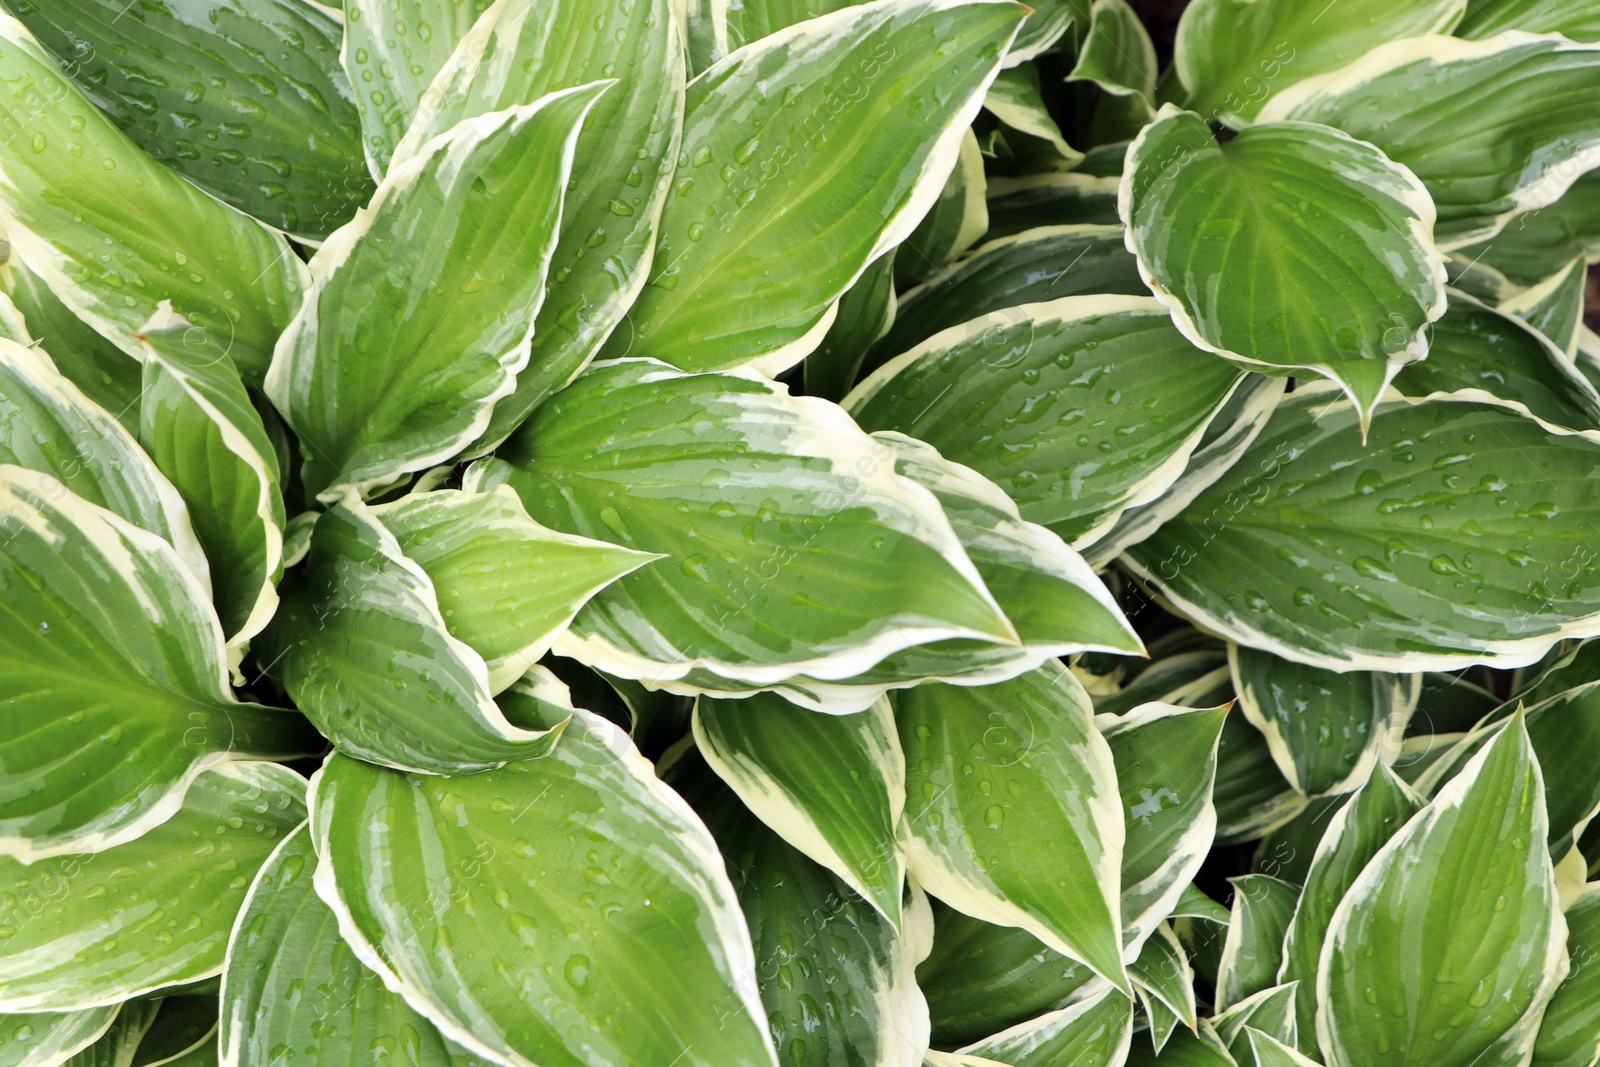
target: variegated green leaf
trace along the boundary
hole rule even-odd
[[[1227,1009],[1277,984],[1277,977],[1282,961],[1282,942],[1296,908],[1300,893],[1299,887],[1265,874],[1252,874],[1228,879],[1234,890],[1230,920],[1219,967],[1216,1002],[1218,1012]]]
[[[1316,1052],[1316,981],[1321,953],[1333,914],[1362,870],[1397,831],[1424,806],[1424,800],[1386,766],[1380,765],[1343,808],[1333,815],[1313,855],[1297,908],[1283,940],[1283,961],[1277,976],[1279,982],[1298,982],[1304,993],[1296,998],[1297,1031],[1302,1052]]]
[[[1231,715],[1225,722],[1218,746],[1218,760],[1213,799],[1218,815],[1217,842],[1229,844],[1256,839],[1291,821],[1305,810],[1308,800],[1288,783],[1277,766],[1265,737],[1241,715]],[[1224,668],[1220,673],[1226,682],[1228,669]]]
[[[1184,9],[1175,44],[1175,69],[1181,88],[1177,96],[1185,107],[1234,125],[1252,119],[1270,96],[1307,77],[1340,68],[1382,44],[1398,39],[1451,31],[1467,5],[1465,0],[1359,0],[1334,10],[1306,0],[1198,0]]]
[[[174,317],[165,301],[158,315],[138,334],[144,348],[144,374],[139,416],[139,442],[182,495],[207,558],[214,601],[231,649],[236,649],[263,629],[278,606],[275,584],[282,571],[285,513],[277,459],[262,421],[226,348],[210,333]]]
[[[1380,1062],[1434,1067],[1524,1061],[1531,1050],[1544,1009],[1567,970],[1565,935],[1549,853],[1539,844],[1547,837],[1543,783],[1520,712],[1507,728],[1375,855],[1356,879],[1333,915],[1317,971],[1318,1039],[1330,1067]],[[1396,1000],[1409,1006],[1405,1016],[1392,1011]],[[1430,887],[1425,894],[1411,891],[1416,884]]]
[[[1560,33],[1574,40],[1591,42],[1600,41],[1600,12],[1584,0],[1479,0],[1470,4],[1456,31],[1458,36],[1473,39],[1480,39],[1514,29],[1542,33]]]
[[[7,964],[0,976],[0,1011],[13,1012],[78,1010],[112,1004],[167,986],[219,974],[229,933],[252,878],[282,837],[305,818],[304,780],[284,766],[243,761],[213,768],[197,777],[173,815],[137,839],[90,854],[39,860],[29,867],[10,857],[0,857],[0,933]]]
[[[1174,1032],[1170,1040],[1159,1053],[1154,1052],[1149,1042],[1133,1041],[1125,1067],[1149,1067],[1154,1064],[1163,1067],[1236,1067],[1235,1062],[1207,1023],[1202,1019],[1197,1030],[1180,1029]]]
[[[988,226],[984,159],[976,138],[969,128],[962,138],[955,166],[926,215],[896,248],[893,266],[896,286],[906,288],[944,271],[945,265],[961,256],[982,237]],[[996,88],[1009,72],[1003,71],[991,85],[987,101],[992,102]]]
[[[868,430],[897,430],[933,445],[946,459],[969,466],[996,482],[1017,501],[1023,519],[1046,526],[1075,547],[1091,542],[1127,508],[1157,497],[1180,472],[1213,415],[1244,377],[1234,368],[1195,349],[1173,326],[1159,304],[1147,297],[1081,296],[1000,311],[1001,324],[982,319],[946,330],[882,366],[843,402],[854,419]]]
[[[342,752],[385,766],[436,774],[471,774],[512,760],[543,756],[554,744],[560,732],[515,726],[495,703],[485,658],[450,632],[431,576],[404,552],[394,533],[353,495],[318,519],[302,575],[284,583],[282,608],[260,640],[261,654],[295,703]]]
[[[306,280],[304,267],[281,235],[218,202],[148,157],[76,88],[23,24],[0,12],[0,59],[9,73],[0,98],[0,215],[14,252],[76,314],[124,351],[139,354],[134,335],[166,299],[189,320],[229,340],[230,355],[250,380],[260,381],[277,337],[297,309]]]
[[[149,1029],[140,1040],[131,1067],[165,1067],[176,1064],[188,1067],[198,1061],[215,1065],[217,1060],[218,1000],[214,992],[200,992],[194,983],[162,998],[159,1010]]]
[[[775,695],[763,694],[736,701],[701,698],[696,702],[693,725],[695,739],[707,762],[757,816],[787,843],[840,878],[898,927],[905,866],[897,841],[897,828],[905,805],[905,764],[892,712],[886,699],[863,712],[838,717],[803,709]]]
[[[1217,764],[1217,746],[1227,711],[1226,707],[1198,710],[1151,702],[1139,706],[1121,718],[1100,718],[1097,723],[1108,741],[1115,765],[1125,824],[1125,843],[1122,856],[1121,897],[1125,957],[1135,954],[1168,915],[1201,866],[1210,849],[1218,820],[1211,795]]]
[[[1499,309],[1522,319],[1550,340],[1557,348],[1570,357],[1576,353],[1578,336],[1584,317],[1585,289],[1588,265],[1586,257],[1578,256],[1553,274],[1500,304]]]
[[[1145,940],[1139,956],[1129,965],[1128,973],[1148,1008],[1153,999],[1191,1030],[1197,1023],[1197,1010],[1194,988],[1194,974],[1185,950],[1168,923],[1163,921],[1156,926],[1150,937]]]
[[[1254,1067],[1247,1028],[1266,1033],[1293,1047],[1298,1039],[1295,1017],[1295,1005],[1299,998],[1299,983],[1287,983],[1265,988],[1215,1014],[1210,1021],[1221,1041],[1242,1067]]]
[[[614,726],[580,709],[550,755],[465,778],[416,777],[333,756],[313,785],[312,812],[319,893],[335,906],[342,934],[362,960],[453,1040],[504,1065],[554,1067],[633,1062],[725,1067],[729,1064],[776,1065],[756,985],[751,942],[715,844],[703,824]]]
[[[1197,496],[1234,468],[1265,426],[1286,390],[1288,380],[1249,374],[1212,417],[1181,473],[1164,493],[1150,502],[1125,510],[1111,529],[1083,551],[1086,561],[1099,568],[1149,536],[1184,509]]]
[[[1120,224],[1117,212],[1118,177],[1094,177],[1078,173],[1051,173],[995,178],[988,183],[988,212],[990,224],[986,237],[992,241],[1038,227],[1062,225],[1107,225]]]
[[[1600,392],[1583,376],[1564,351],[1536,330],[1513,316],[1514,309],[1492,309],[1460,291],[1451,290],[1447,313],[1434,325],[1428,359],[1407,366],[1394,381],[1395,388],[1409,397],[1447,396],[1498,401],[1530,415],[1555,428],[1571,430],[1600,430]]]
[[[1539,36],[1513,31],[1478,42],[1449,37],[1422,37],[1385,43],[1342,69],[1301,82],[1273,98],[1259,116],[1268,122],[1288,119],[1328,123],[1375,145],[1425,183],[1439,212],[1435,232],[1443,248],[1456,248],[1494,237],[1515,215],[1554,203],[1580,175],[1600,162],[1600,131],[1588,119],[1588,103],[1600,87],[1600,45],[1580,45],[1558,35]],[[1506,128],[1519,131],[1513,144],[1504,139]]]
[[[546,295],[536,317],[530,356],[512,394],[499,400],[476,451],[501,442],[541,401],[573,379],[614,329],[645,283],[681,133],[685,71],[680,25],[667,0],[654,0],[626,5],[580,0],[546,3],[518,0],[493,6],[464,37],[418,104],[418,113],[395,152],[402,160],[467,117],[533,102],[545,94],[601,79],[617,79],[617,85],[602,96],[582,125],[561,210],[560,235],[547,272]]]
[[[1062,169],[1069,168],[1082,161],[1083,154],[1069,145],[1041,97],[1038,72],[1030,65],[1019,65],[1003,70],[992,83],[985,98],[985,108],[1004,124],[1008,138],[1018,134],[1042,142],[1040,154],[1053,155],[1053,162]],[[972,155],[978,159],[981,175],[981,159],[976,139],[970,142]],[[975,191],[981,202],[985,189],[980,183]],[[986,204],[983,212],[986,223]]]
[[[838,879],[793,848],[720,787],[702,784],[685,795],[704,813],[724,855],[754,945],[756,977],[779,1062],[784,1067],[919,1067],[929,1044],[928,1006],[915,978],[916,965],[929,952],[934,922],[926,896],[913,887],[901,920],[896,924]]]
[[[51,51],[80,88],[142,150],[227,203],[279,229],[320,239],[348,220],[373,191],[362,157],[359,116],[338,56],[343,28],[326,10],[306,0],[224,1],[196,5],[95,0],[63,4],[40,0],[12,0],[11,9]]]
[[[1088,4],[1083,0],[1043,0],[1030,8],[1028,17],[1008,51],[1005,62],[1008,67],[1033,59],[1059,42],[1067,32],[1075,27],[1086,27],[1089,20]]]
[[[1247,1026],[1244,1030],[1248,1043],[1249,1054],[1256,1067],[1322,1067],[1318,1063],[1301,1053],[1294,1047],[1263,1031]]]
[[[1133,9],[1123,0],[1094,0],[1091,9],[1091,22],[1083,47],[1079,52],[1070,77],[1095,82],[1106,94],[1142,97],[1148,103],[1155,95],[1158,66],[1156,52],[1148,32]],[[1153,117],[1153,110],[1146,109],[1145,118]]]
[[[1420,694],[1418,676],[1365,672],[1340,673],[1292,662],[1258,650],[1232,644],[1229,657],[1243,715],[1263,734],[1281,771],[1292,786],[1308,796],[1352,791],[1366,781],[1376,762],[1392,762]]]
[[[1116,867],[1124,839],[1111,750],[1092,725],[1089,697],[1064,666],[1051,662],[1008,682],[979,688],[932,684],[894,693],[893,700],[907,764],[906,844],[911,874],[932,894],[975,917],[1028,930],[1053,948],[1080,960],[1130,994],[1123,972]]]
[[[48,354],[62,374],[133,433],[137,431],[139,398],[142,382],[141,362],[107,340],[66,307],[39,276],[14,257],[0,269],[0,287],[8,293],[16,310],[23,316],[27,337],[9,337],[26,345],[36,344]]]
[[[284,758],[321,750],[322,743],[299,715],[236,702],[228,683],[223,637],[205,591],[166,541],[67,491],[51,476],[0,464],[0,585],[7,609],[0,631],[0,689],[7,697],[0,723],[0,853],[29,861],[68,852],[96,852],[132,840],[172,817],[190,784],[208,764],[240,754]]]
[[[529,356],[528,346],[558,232],[562,200],[579,128],[606,85],[595,84],[546,96],[536,103],[468,119],[392,170],[363,214],[333,235],[312,260],[313,283],[304,306],[279,341],[265,389],[301,439],[305,488],[325,500],[337,499],[346,485],[369,492],[455,455],[484,431],[496,402],[510,393]]]
[[[1323,391],[1301,389],[1284,401],[1239,465],[1123,559],[1190,617],[1237,641],[1299,662],[1339,670],[1442,670],[1474,663],[1521,664],[1534,661],[1559,639],[1600,632],[1600,572],[1575,543],[1596,504],[1586,486],[1600,459],[1600,444],[1582,437],[1552,434],[1534,421],[1500,407],[1459,400],[1385,401],[1372,420],[1372,448],[1361,447],[1358,412]],[[1558,513],[1567,517],[1560,526],[1543,521]]]
[[[1001,927],[943,907],[938,910],[933,950],[917,971],[918,981],[929,1001],[934,1043],[941,1048],[963,1046],[1063,1006],[1095,975],[1087,966],[1048,947],[1030,932],[1013,927]]]
[[[598,364],[551,402],[496,454],[469,470],[465,487],[478,490],[509,482],[537,521],[558,530],[670,556],[619,580],[589,601],[555,649],[609,673],[681,691],[751,692],[799,674],[834,680],[851,677],[910,645],[957,637],[1011,643],[1015,632],[989,596],[932,494],[892,470],[893,452],[869,439],[835,406],[819,399],[790,397],[781,386],[747,374],[687,374],[651,360]],[[704,685],[679,682],[694,671],[714,674]]]
[[[515,494],[505,487],[481,495],[447,490],[413,494],[371,510],[395,537],[401,552],[429,577],[448,633],[486,660],[490,691],[499,692],[517,680],[545,654],[587,600],[608,584],[657,558],[644,553],[544,528],[531,520]]]
[[[241,910],[228,947],[221,996],[220,1056],[223,1067],[240,1067],[277,1062],[286,1065],[352,1063],[387,1057],[418,1067],[475,1067],[488,1063],[444,1039],[436,1028],[365,967],[339,933],[336,916],[312,889],[316,857],[306,825],[288,835],[258,873]]]
[[[344,15],[345,27],[341,60],[351,82],[363,136],[363,147],[373,180],[383,180],[395,148],[411,124],[422,97],[462,39],[493,0],[345,0]]]
[[[1597,993],[1600,977],[1600,886],[1592,884],[1564,911],[1568,931],[1567,944],[1570,970],[1545,1010],[1535,1045],[1531,1067],[1591,1067],[1600,1056],[1600,997]]]
[[[819,344],[835,314],[836,303],[873,260],[900,241],[933,204],[1025,9],[1007,0],[877,0],[795,25],[735,51],[694,81],[689,90],[676,186],[667,201],[650,279],[607,352],[652,357],[694,370],[751,365],[773,373],[793,365]]]
[[[1058,1064],[1071,1064],[1075,1067],[1122,1067],[1132,1039],[1133,1003],[1126,994],[1101,979],[1080,991],[1079,998],[1065,1007],[1016,1026],[962,1049],[960,1053],[1012,1067],[1051,1067]]]
[[[69,493],[110,511],[167,542],[190,573],[210,592],[209,566],[182,496],[123,425],[68,380],[44,351],[0,339],[0,449],[0,460],[39,472],[55,482],[57,493]]]
[[[70,1062],[74,1055],[97,1041],[112,1024],[119,1008],[113,1005],[73,1012],[54,1012],[0,1015],[0,1064],[4,1067],[49,1067]]]
[[[1083,294],[1118,294],[1141,297],[1148,293],[1134,259],[1125,248],[1121,225],[1073,225],[1036,227],[980,245],[966,258],[901,296],[894,326],[874,349],[869,370],[941,332],[966,323],[969,336],[983,335],[998,345],[1005,329],[1018,323],[1017,307]]]
[[[1256,125],[1219,145],[1202,117],[1167,105],[1129,148],[1129,168],[1120,190],[1119,211],[1128,228],[1127,241],[1158,300],[1171,310],[1175,324],[1196,346],[1277,375],[1299,370],[1332,379],[1368,413],[1401,367],[1427,354],[1427,326],[1445,312],[1443,258],[1432,244],[1433,203],[1417,178],[1372,146],[1331,128],[1304,122]]]
[[[1600,172],[1591,170],[1574,181],[1553,203],[1516,216],[1498,233],[1487,241],[1462,248],[1455,256],[1497,275],[1513,285],[1534,286],[1580,254],[1600,257]]]
[[[115,1017],[110,1026],[91,1044],[65,1062],[66,1067],[126,1067],[137,1058],[138,1048],[159,1015],[161,1004],[159,999],[142,999],[128,1002],[115,1011]]]

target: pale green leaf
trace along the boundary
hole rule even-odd
[[[0,339],[0,460],[39,472],[54,482],[58,493],[69,493],[110,511],[167,542],[209,595],[210,583],[207,560],[182,496],[121,423],[66,378],[44,351]]]
[[[658,358],[693,370],[751,365],[773,374],[796,363],[820,342],[835,314],[836,303],[874,259],[900,242],[935,201],[1025,9],[1007,0],[878,0],[797,24],[731,53],[690,85],[675,190],[667,200],[650,280],[606,352]]]
[[[466,118],[535,101],[547,93],[613,77],[618,84],[603,95],[586,118],[575,146],[571,174],[561,208],[560,233],[547,273],[545,297],[536,317],[530,355],[512,394],[499,400],[475,451],[483,451],[504,439],[540,402],[575,377],[617,325],[645,282],[681,133],[685,71],[680,25],[668,0],[651,0],[625,5],[594,0],[516,1],[493,6],[463,38],[417,106],[419,112],[396,151],[401,160]]]
[[[893,699],[907,766],[906,846],[911,874],[932,894],[975,917],[1028,930],[1056,950],[1080,959],[1128,993],[1121,960],[1120,911],[1114,871],[1125,840],[1110,748],[1093,727],[1088,696],[1063,665],[1052,662],[998,686],[962,687],[934,683],[895,693]]]
[[[1331,819],[1313,855],[1296,911],[1283,940],[1283,962],[1277,977],[1279,982],[1297,982],[1305,992],[1296,999],[1297,1031],[1302,1052],[1316,1052],[1316,1008],[1315,983],[1321,952],[1335,911],[1364,867],[1405,823],[1424,806],[1424,800],[1388,768],[1380,765],[1368,780]]]
[[[1018,324],[1017,307],[1083,294],[1148,295],[1134,258],[1126,249],[1120,225],[1074,225],[1038,227],[982,244],[966,258],[901,296],[894,325],[869,357],[869,371],[946,329],[965,324],[967,335],[1001,345],[1007,328]]]
[[[792,847],[833,873],[880,911],[892,925],[899,925],[905,865],[897,842],[897,829],[905,804],[905,764],[891,709],[885,699],[863,712],[838,717],[804,709],[770,693],[736,701],[701,698],[695,704],[693,735],[706,761],[760,819]]]
[[[1567,354],[1533,327],[1512,316],[1515,308],[1492,309],[1460,291],[1451,290],[1446,314],[1434,325],[1428,359],[1407,366],[1394,381],[1395,388],[1409,397],[1448,396],[1497,401],[1522,411],[1558,430],[1600,430],[1600,392],[1584,378]]]
[[[144,373],[139,415],[139,442],[182,495],[209,563],[213,599],[231,650],[239,647],[266,626],[277,606],[276,582],[282,571],[285,516],[277,459],[262,421],[227,350],[214,335],[174,317],[165,301],[157,315],[138,335],[144,350]]]
[[[338,62],[343,28],[328,12],[307,0],[215,0],[206,4],[130,3],[125,0],[81,0],[68,4],[39,0],[12,0],[11,9],[51,51],[87,97],[116,123],[140,149],[227,203],[281,230],[320,239],[348,220],[373,191],[362,157],[359,120],[350,84]]]
[[[932,494],[892,470],[893,451],[867,437],[835,405],[819,399],[790,397],[783,387],[750,374],[685,374],[650,360],[598,364],[552,401],[491,459],[469,470],[465,488],[480,490],[509,482],[535,520],[553,529],[671,556],[620,579],[589,601],[555,649],[609,673],[677,691],[751,692],[803,673],[826,679],[849,678],[908,646],[957,636],[1012,643],[1016,635],[989,595]],[[728,680],[711,687],[679,683],[695,670]]]
[[[463,37],[492,4],[492,0],[347,0],[343,10],[345,23],[341,61],[352,85],[363,136],[363,147],[372,178],[381,182],[385,175],[395,148],[413,121],[421,98]]]
[[[1217,746],[1227,711],[1225,707],[1199,710],[1148,702],[1119,719],[1097,720],[1113,755],[1126,832],[1121,865],[1121,902],[1125,956],[1135,954],[1168,915],[1197,873],[1211,847],[1218,819],[1211,795],[1217,764]],[[1192,1022],[1192,1010],[1184,1017]]]
[[[1057,44],[1067,32],[1075,27],[1086,27],[1089,22],[1089,11],[1086,0],[1041,0],[1031,6],[1028,17],[1007,51],[1005,65],[1010,67],[1035,58]]]
[[[1132,1039],[1133,1003],[1129,997],[1106,981],[1100,980],[1080,991],[1079,998],[1065,1007],[1016,1026],[962,1049],[961,1053],[1013,1067],[1053,1067],[1058,1064],[1071,1064],[1075,1067],[1122,1067]]]
[[[517,680],[544,655],[588,599],[614,580],[651,562],[655,557],[607,543],[560,533],[533,522],[514,493],[504,487],[482,495],[448,490],[411,494],[372,512],[395,537],[401,552],[426,574],[432,585],[447,630],[486,660],[490,691],[499,692]]]
[[[975,469],[1013,496],[1025,520],[1046,526],[1075,548],[1092,541],[1126,509],[1157,497],[1176,479],[1214,414],[1244,378],[1233,366],[1197,350],[1175,329],[1160,305],[1147,297],[1081,296],[1000,311],[1004,325],[983,320],[950,328],[881,367],[846,398],[845,408],[868,430],[896,430],[933,445],[945,458]]]
[[[1335,70],[1392,40],[1450,31],[1468,4],[1464,0],[1352,0],[1332,9],[1316,0],[1198,0],[1184,9],[1174,48],[1179,100],[1190,109],[1235,126],[1254,117],[1268,97],[1307,77]]]
[[[1202,117],[1167,105],[1129,148],[1129,166],[1120,191],[1119,210],[1128,227],[1127,241],[1158,300],[1171,310],[1175,324],[1196,346],[1277,375],[1300,370],[1335,380],[1367,412],[1402,366],[1427,353],[1427,326],[1445,312],[1443,257],[1432,244],[1433,204],[1420,182],[1374,147],[1334,129],[1307,122],[1260,124],[1219,145]]]
[[[1514,30],[1480,42],[1448,37],[1422,37],[1385,43],[1341,70],[1301,82],[1273,99],[1261,113],[1262,120],[1289,119],[1328,123],[1376,146],[1426,184],[1438,211],[1435,233],[1445,249],[1457,248],[1493,237],[1516,215],[1556,202],[1581,174],[1600,163],[1600,129],[1590,121],[1589,106],[1600,87],[1600,45],[1580,45],[1560,36],[1538,36]],[[1508,142],[1507,129],[1515,129],[1518,135]]]
[[[313,282],[301,311],[280,338],[265,389],[301,440],[305,488],[327,502],[338,499],[346,485],[368,492],[455,455],[484,431],[496,402],[509,394],[529,357],[528,345],[558,233],[564,191],[580,126],[606,85],[595,84],[546,96],[536,103],[469,119],[432,141],[386,176],[369,207],[325,243],[312,261]]]
[[[1588,481],[1600,460],[1600,444],[1581,437],[1549,433],[1537,423],[1502,407],[1458,400],[1385,401],[1373,419],[1371,440],[1385,445],[1363,449],[1355,409],[1322,391],[1301,389],[1281,403],[1268,426],[1236,468],[1123,559],[1190,617],[1241,643],[1300,662],[1337,670],[1446,670],[1474,663],[1516,665],[1535,661],[1559,639],[1600,632],[1600,567],[1574,551],[1578,531],[1600,518]]]
[[[314,1064],[357,1063],[383,1054],[403,1056],[412,1067],[474,1067],[486,1063],[444,1039],[434,1026],[383,985],[379,976],[366,968],[340,936],[336,916],[312,889],[317,860],[306,825],[287,836],[260,871],[244,902],[228,946],[221,996],[220,1057],[223,1067],[247,1067],[274,1062]]]
[[[1352,791],[1365,782],[1377,762],[1392,763],[1420,694],[1418,677],[1369,672],[1341,673],[1284,660],[1267,652],[1231,644],[1230,663],[1243,715],[1263,734],[1281,771],[1294,788],[1310,797]]]
[[[1299,900],[1300,888],[1269,875],[1251,874],[1228,879],[1234,890],[1230,920],[1219,967],[1216,1006],[1220,1012],[1276,985],[1282,958],[1282,942]]]
[[[198,776],[171,817],[135,840],[89,854],[43,859],[28,867],[11,857],[0,857],[0,931],[5,931],[6,968],[0,975],[0,1011],[76,1010],[117,1003],[162,987],[219,974],[229,933],[253,876],[283,836],[304,819],[304,780],[287,768],[272,763],[240,762],[210,769]]]
[[[1356,879],[1333,915],[1317,972],[1318,1038],[1330,1067],[1381,1063],[1436,1067],[1524,1061],[1532,1047],[1542,1012],[1567,971],[1566,936],[1549,855],[1542,845],[1547,833],[1541,777],[1521,714],[1379,852]],[[1409,1006],[1405,1016],[1392,1011],[1396,1000]]]
[[[494,702],[485,658],[450,632],[429,574],[405,554],[394,533],[353,495],[318,519],[301,575],[284,582],[280,612],[259,640],[261,656],[301,711],[343,752],[381,765],[436,774],[471,774],[512,760],[541,756],[555,744],[559,731],[520,728],[510,722]]]
[[[414,777],[334,755],[313,784],[313,834],[319,855],[318,890],[339,915],[340,931],[362,960],[454,1041],[512,1067],[574,1067],[596,1063],[670,1063],[675,1056],[683,1067],[776,1064],[756,986],[752,944],[716,846],[702,823],[615,727],[580,709],[551,754],[470,777]]]
[[[147,156],[77,89],[21,23],[0,12],[0,58],[9,72],[0,108],[0,210],[14,252],[76,314],[124,351],[139,354],[134,335],[166,299],[188,320],[229,339],[230,354],[249,380],[260,381],[277,337],[297,309],[306,283],[306,270],[282,236],[218,202]]]
[[[1557,989],[1544,1014],[1534,1049],[1532,1067],[1591,1067],[1600,1056],[1600,969],[1595,965],[1600,949],[1600,887],[1592,884],[1565,911],[1569,965],[1568,976]]]
[[[209,763],[242,755],[282,758],[320,751],[322,743],[299,715],[236,702],[228,683],[223,637],[205,591],[166,541],[65,490],[50,476],[0,464],[0,590],[7,608],[0,631],[0,691],[6,694],[5,714],[0,719],[0,854],[32,860],[68,852],[97,852],[133,839],[173,816],[191,783]]]
[[[0,1015],[0,1067],[52,1067],[69,1061],[78,1052],[96,1042],[112,1024],[118,1010],[117,1006],[106,1006],[75,1012],[55,1012]]]

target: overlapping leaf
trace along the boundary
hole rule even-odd
[[[1007,0],[877,0],[790,27],[731,53],[690,85],[674,193],[667,200],[650,280],[608,348],[609,355],[651,356],[692,370],[751,365],[772,373],[792,365],[818,345],[834,316],[836,302],[872,261],[901,240],[931,206],[958,154],[962,138],[1025,10]]]
[[[1445,312],[1443,261],[1432,242],[1434,206],[1418,178],[1370,145],[1329,127],[1307,122],[1256,125],[1219,145],[1201,116],[1168,105],[1132,144],[1118,203],[1129,245],[1158,300],[1171,310],[1176,325],[1195,345],[1274,374],[1302,370],[1334,380],[1367,413],[1402,366],[1427,354],[1426,326]]]
[[[528,346],[559,228],[562,201],[580,125],[606,86],[594,84],[465,121],[392,170],[363,214],[334,234],[311,261],[314,280],[304,306],[278,342],[265,389],[300,439],[306,489],[325,500],[336,500],[347,485],[367,492],[457,454],[486,428],[496,402],[510,393],[529,357]]]
[[[43,279],[65,305],[126,352],[139,354],[134,335],[167,299],[182,316],[221,338],[241,371],[254,382],[264,373],[276,338],[294,314],[306,284],[305,269],[281,235],[218,202],[148,157],[76,88],[23,24],[0,12],[0,60],[10,72],[0,102],[0,213],[15,254]]]
[[[113,1004],[164,987],[219,974],[229,933],[253,876],[285,834],[305,819],[304,780],[289,769],[270,763],[241,762],[210,769],[197,778],[172,816],[137,839],[92,854],[45,859],[28,866],[10,857],[0,857],[0,930],[5,933],[6,969],[0,976],[0,1012],[80,1010]]]

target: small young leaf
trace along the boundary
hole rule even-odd
[[[1277,984],[1277,977],[1282,961],[1282,942],[1296,908],[1300,893],[1299,887],[1267,875],[1254,874],[1228,879],[1234,890],[1230,921],[1219,967],[1216,1006],[1219,1013]]]

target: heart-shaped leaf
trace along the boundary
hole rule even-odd
[[[1422,183],[1372,145],[1325,126],[1304,122],[1256,125],[1219,144],[1201,116],[1168,105],[1131,145],[1118,208],[1127,228],[1127,241],[1158,300],[1170,309],[1177,327],[1195,344],[1251,367],[1281,374],[1299,370],[1330,378],[1368,413],[1401,367],[1427,353],[1426,326],[1445,312],[1443,256],[1432,245],[1433,205]]]

